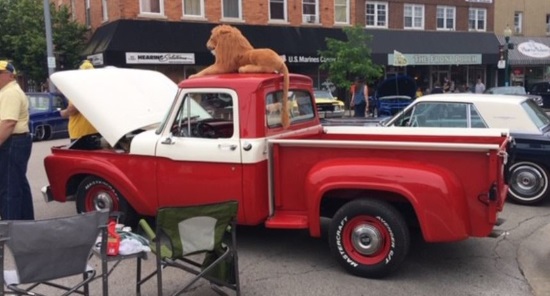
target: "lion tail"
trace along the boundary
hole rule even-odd
[[[283,98],[282,96],[283,103],[281,115],[281,119],[282,125],[284,129],[288,128],[290,124],[289,109],[288,103],[289,81],[289,72],[287,67],[285,63],[283,62],[282,64],[281,71],[283,75]]]

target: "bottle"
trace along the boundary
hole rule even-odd
[[[108,225],[108,229],[107,248],[107,255],[111,256],[115,256],[118,255],[119,251],[120,241],[120,237],[116,230],[116,222],[114,221],[110,221]]]

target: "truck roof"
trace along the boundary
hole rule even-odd
[[[262,84],[279,80],[282,84],[283,79],[283,75],[272,73],[261,73],[249,74],[229,73],[227,74],[209,75],[181,81],[178,86],[181,88],[213,88],[226,87],[230,86],[234,89],[241,88],[249,88],[252,86],[258,86]],[[312,82],[311,78],[304,75],[292,73],[288,75],[291,82],[311,84]]]

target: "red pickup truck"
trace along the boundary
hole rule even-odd
[[[139,216],[154,216],[158,207],[218,202],[231,199],[239,201],[238,222],[243,225],[264,225],[269,228],[307,229],[313,237],[327,236],[332,254],[352,274],[367,277],[381,277],[396,269],[405,258],[410,244],[409,227],[418,227],[427,242],[448,242],[493,235],[500,220],[496,217],[503,207],[507,190],[503,176],[509,139],[508,130],[483,129],[477,130],[456,129],[349,127],[322,127],[319,121],[313,97],[311,78],[291,73],[289,99],[291,125],[287,130],[281,127],[282,76],[274,74],[225,74],[185,80],[177,85],[158,72],[143,70],[107,68],[87,71],[67,71],[55,73],[51,78],[56,85],[92,123],[102,135],[96,150],[79,150],[79,141],[67,146],[54,147],[44,161],[49,183],[42,191],[47,201],[76,201],[77,212],[106,208],[125,212],[128,224]],[[328,233],[322,233],[321,218],[330,218]]]

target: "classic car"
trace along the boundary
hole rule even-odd
[[[401,75],[388,78],[379,83],[374,94],[372,102],[372,112],[374,117],[387,116],[392,116],[402,110],[407,106],[415,99],[417,86],[415,81],[411,76]]]
[[[541,96],[539,95],[528,94],[523,86],[501,86],[497,87],[493,87],[486,90],[485,93],[490,94],[516,95],[528,96],[528,97],[536,102],[538,106],[543,106],[543,100]]]
[[[550,181],[550,117],[532,100],[524,96],[473,94],[457,93],[455,94],[437,94],[427,95],[417,99],[403,111],[386,122],[385,126],[392,127],[397,126],[422,127],[461,128],[508,128],[515,140],[516,148],[511,158],[510,170],[508,176],[509,193],[508,198],[516,203],[526,205],[539,203],[550,195],[549,185]]]
[[[550,108],[550,81],[541,81],[531,84],[529,91],[530,94],[535,95],[540,95],[543,101],[543,108]]]
[[[327,90],[314,90],[314,95],[315,101],[319,116],[327,118],[342,117],[344,116],[345,110],[344,103],[337,98],[333,96],[331,92]]]
[[[60,94],[44,92],[30,92],[26,94],[29,101],[29,111],[30,115],[29,122],[29,128],[34,140],[38,141],[47,140],[54,137],[68,136],[68,120],[61,117],[59,110],[66,108],[68,103],[66,98]]]

